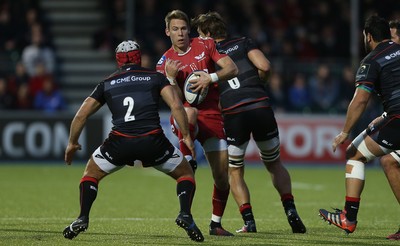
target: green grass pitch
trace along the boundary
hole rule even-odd
[[[18,164],[0,165],[0,245],[167,245],[268,245],[395,245],[399,243],[384,239],[387,235],[396,231],[400,222],[399,207],[380,168],[366,169],[366,184],[362,197],[357,230],[352,234],[348,235],[334,226],[322,221],[317,214],[319,208],[344,207],[344,166],[325,168],[288,166],[292,179],[293,191],[299,213],[308,230],[306,234],[292,234],[283,211],[279,197],[272,185],[268,173],[260,166],[246,169],[246,179],[251,191],[252,203],[257,225],[258,234],[238,234],[234,237],[217,237],[208,235],[208,226],[211,216],[211,196],[213,184],[210,169],[204,166],[199,168],[196,175],[197,188],[192,210],[195,220],[205,236],[205,241],[201,243],[192,242],[181,228],[175,225],[174,221],[178,213],[178,202],[175,189],[175,181],[169,177],[152,169],[144,169],[140,167],[126,168],[111,175],[100,182],[98,196],[92,208],[89,229],[73,240],[64,239],[61,232],[79,213],[78,186],[84,166],[76,163],[71,167],[61,163],[52,165]],[[223,226],[232,233],[243,225],[234,199],[230,196],[223,220]]]

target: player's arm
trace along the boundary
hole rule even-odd
[[[366,108],[371,95],[371,93],[361,87],[357,87],[354,94],[353,98],[350,103],[347,110],[346,118],[344,126],[342,132],[337,136],[335,138],[332,144],[333,151],[335,151],[338,145],[343,143],[347,138],[350,132],[358,121],[365,110],[365,108]]]
[[[161,95],[166,104],[168,105],[171,110],[171,113],[178,125],[183,136],[183,138],[182,139],[190,150],[194,159],[195,159],[196,155],[195,154],[194,144],[190,136],[188,119],[185,110],[181,101],[174,89],[170,86],[165,86],[161,91]]]
[[[181,67],[181,63],[179,60],[175,60],[167,59],[166,63],[165,64],[165,75],[174,89],[177,93],[181,100],[183,100],[183,95],[181,89],[180,89],[176,80],[179,70],[180,65]]]
[[[238,68],[232,59],[228,56],[225,56],[221,58],[215,63],[222,69],[220,69],[214,73],[209,74],[201,71],[196,72],[194,72],[200,76],[198,79],[193,80],[193,84],[191,88],[194,92],[196,92],[204,89],[210,85],[211,83],[215,83],[219,81],[220,80],[228,80],[238,75]]]
[[[247,54],[249,59],[258,70],[258,72],[260,79],[266,82],[268,79],[270,74],[271,68],[270,62],[265,56],[260,49],[252,49]]]
[[[73,156],[76,151],[81,149],[81,145],[78,142],[79,137],[84,127],[89,116],[96,112],[101,108],[102,104],[93,98],[89,97],[88,96],[82,104],[80,108],[75,115],[71,123],[70,130],[69,140],[67,148],[65,152],[65,160],[66,164],[70,165],[72,161]]]

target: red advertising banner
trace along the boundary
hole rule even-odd
[[[341,131],[345,119],[344,116],[321,116],[309,115],[305,116],[299,115],[276,115],[279,128],[281,145],[281,158],[283,162],[288,163],[315,164],[337,164],[345,161],[345,150],[349,143],[348,142],[340,146],[334,153],[331,146],[333,138]],[[249,144],[246,154],[246,159],[250,161],[258,161],[260,160],[257,146],[253,140]]]

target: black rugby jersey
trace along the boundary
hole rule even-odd
[[[263,81],[260,80],[257,69],[248,58],[247,54],[250,50],[258,48],[254,42],[250,38],[244,37],[238,38],[230,38],[217,43],[217,48],[220,53],[225,53],[231,57],[231,58],[236,64],[239,69],[239,74],[235,77],[227,81],[221,81],[218,83],[220,94],[220,103],[222,108],[222,112],[226,113],[241,106],[250,104],[262,101],[263,106],[269,106],[267,93]],[[252,107],[246,107],[246,109],[250,109]]]
[[[358,69],[356,76],[356,86],[371,92],[374,92],[381,98],[384,110],[389,115],[396,115],[400,114],[400,45],[397,44],[391,41],[381,43],[362,60]]]
[[[159,108],[160,92],[165,86],[170,85],[165,76],[158,72],[135,65],[125,65],[119,69],[103,81],[98,84],[90,96],[104,105],[106,103],[112,114],[113,130],[117,131],[120,133],[136,136],[145,134],[161,128],[159,114]]]

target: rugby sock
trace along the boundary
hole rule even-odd
[[[214,187],[212,201],[213,208],[212,217],[212,221],[210,225],[211,229],[221,226],[220,221],[221,223],[221,218],[223,215],[227,202],[228,197],[229,195],[230,189],[224,190],[219,190],[214,183]]]
[[[240,214],[241,212],[242,217],[245,222],[247,221],[254,220],[254,216],[252,212],[252,207],[250,203],[243,203],[239,208]]]
[[[196,187],[195,186],[195,181],[193,178],[187,177],[182,177],[177,180],[177,188],[176,186],[177,195],[179,199],[180,207],[180,211],[187,213],[187,214],[191,214],[191,207]]]
[[[285,193],[287,194],[282,194],[281,197],[282,204],[284,208],[285,212],[291,209],[296,209],[294,202],[294,198],[292,194],[290,193]]]
[[[91,207],[93,203],[96,198],[98,189],[98,180],[92,177],[91,177],[86,176],[81,179],[79,187],[80,191],[80,208],[81,208],[79,217],[85,216],[88,218]]]
[[[346,216],[349,221],[356,221],[360,203],[360,198],[348,197],[347,195],[345,198],[345,206]]]

